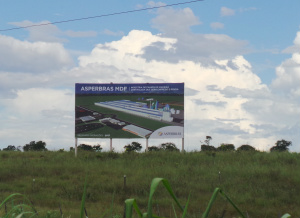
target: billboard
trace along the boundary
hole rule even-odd
[[[107,84],[75,83],[75,137],[78,138],[167,138],[184,138],[184,83],[147,83]]]

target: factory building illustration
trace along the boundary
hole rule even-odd
[[[170,109],[169,105],[168,104],[161,108],[158,107],[159,103],[158,101],[152,102],[150,101],[149,106],[144,102],[135,102],[128,100],[120,100],[116,101],[96,102],[95,105],[102,107],[111,109],[124,112],[130,114],[160,121],[172,122],[173,120],[172,114],[179,113],[178,110]]]

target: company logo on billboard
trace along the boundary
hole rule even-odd
[[[174,135],[178,136],[176,135],[181,135],[181,132],[158,132],[158,136],[176,136]]]

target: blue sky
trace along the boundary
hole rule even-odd
[[[104,3],[100,1],[11,1],[3,0],[0,10],[0,119],[2,124],[0,128],[1,148],[11,145],[23,145],[34,140],[45,140],[49,149],[68,148],[74,144],[74,83],[79,82],[103,83],[112,82],[118,83],[131,82],[185,82],[186,91],[185,110],[185,145],[188,150],[198,150],[206,135],[212,135],[212,145],[218,146],[222,143],[233,143],[237,147],[243,144],[250,144],[261,150],[268,150],[277,140],[285,139],[293,142],[292,151],[300,151],[300,102],[300,16],[299,12],[300,4],[299,0],[279,1],[224,1],[208,0],[157,9],[44,26],[5,31],[10,28],[103,15],[183,2],[185,1],[118,1],[114,0]],[[83,142],[100,143],[106,148],[108,141],[91,139]],[[127,142],[116,140],[116,149],[120,151]]]

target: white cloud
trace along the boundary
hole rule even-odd
[[[15,99],[1,100],[1,114],[0,118],[1,122],[6,124],[0,128],[0,137],[6,139],[1,142],[3,143],[7,142],[7,144],[22,145],[22,146],[31,141],[43,140],[49,143],[53,142],[52,149],[56,148],[64,142],[66,145],[72,141],[72,137],[69,137],[72,133],[74,122],[74,94],[69,90],[58,90],[42,88],[32,88],[24,90],[17,90]]]
[[[64,68],[66,64],[61,64],[56,70],[47,65],[45,70],[37,75],[33,73],[12,72],[6,69],[0,64],[0,81],[5,80],[0,84],[10,91],[10,98],[0,99],[1,123],[0,136],[5,139],[2,143],[22,145],[32,140],[44,140],[54,148],[67,148],[74,145],[74,103],[73,88],[75,82],[89,83],[164,82],[184,82],[187,92],[185,99],[185,145],[187,150],[200,149],[200,142],[207,134],[213,137],[212,145],[217,146],[223,143],[232,143],[238,146],[247,143],[265,151],[277,141],[282,138],[293,141],[292,150],[299,151],[299,130],[300,126],[299,117],[298,84],[299,57],[297,52],[278,67],[277,78],[272,85],[272,89],[263,84],[257,75],[252,72],[252,66],[243,56],[248,42],[234,39],[226,35],[214,34],[194,34],[189,30],[190,26],[200,23],[189,8],[182,10],[159,10],[157,18],[153,20],[153,25],[161,30],[162,34],[155,35],[148,31],[134,30],[119,40],[97,45],[89,54],[81,56],[77,67],[70,69]],[[30,49],[24,49],[37,47],[31,55],[27,56],[30,67],[34,66],[36,59],[36,54],[46,49],[40,44],[24,42],[10,38],[2,37],[0,41],[5,42],[16,43],[15,50],[30,54]],[[163,12],[175,20],[179,19],[178,15],[182,15],[180,22],[185,27],[178,27],[172,22],[168,22]],[[40,62],[56,59],[56,54],[50,52],[50,56],[41,56]],[[281,89],[289,97],[274,94],[274,89]],[[22,77],[24,82],[17,82],[18,88],[13,87],[14,82],[18,77]],[[58,45],[59,50],[67,53],[60,44],[46,43],[42,45]],[[16,65],[24,62],[20,57],[16,59]],[[11,55],[7,49],[2,55]],[[116,150],[122,150],[123,144]],[[1,43],[0,47],[5,48]]]
[[[24,29],[29,32],[29,36],[27,40],[35,42],[37,41],[48,42],[54,42],[61,43],[69,41],[65,38],[68,37],[76,38],[89,37],[93,37],[97,36],[97,32],[95,31],[75,31],[71,30],[63,31],[61,30],[56,26],[49,21],[43,21],[36,23],[27,20],[20,22],[14,22],[10,23],[12,24],[19,27],[29,27]]]
[[[210,24],[210,27],[215,30],[219,29],[223,29],[224,28],[224,24],[219,22],[214,22]]]
[[[0,35],[0,57],[1,55],[0,64],[1,66],[0,71],[6,71],[25,72],[42,72],[49,71],[71,66],[73,62],[70,56],[61,44],[57,43],[35,42],[22,41],[15,39],[11,37]]]
[[[97,32],[95,31],[76,31],[68,30],[64,32],[64,35],[71,37],[77,38],[90,37],[95,37],[97,36]]]
[[[103,31],[103,34],[113,36],[123,36],[124,34],[124,32],[120,31],[114,32],[110,30],[106,29]]]
[[[55,113],[56,115],[58,111],[73,111],[72,103],[74,103],[74,97],[73,93],[69,90],[58,90],[46,88],[28,88],[30,89],[16,90],[16,97],[12,99],[5,100],[4,108],[9,108],[8,112],[13,113],[16,117],[20,118],[24,118],[27,120],[37,120],[46,115],[49,117],[50,113]]]
[[[294,41],[294,45],[291,46],[287,48],[282,51],[284,53],[295,53],[299,52],[300,48],[300,31],[298,32],[297,33]]]
[[[274,90],[297,97],[299,97],[300,89],[299,85],[300,83],[300,53],[299,49],[296,49],[290,58],[284,61],[281,65],[276,68],[276,74],[277,76],[273,81],[271,86]],[[296,48],[296,47],[300,48],[300,32],[298,32],[296,37],[294,41],[294,46],[288,48]]]
[[[146,8],[144,7],[150,8],[164,6],[166,5],[166,3],[160,2],[148,1],[150,2],[147,2],[146,6],[142,4],[140,4],[136,5],[136,8],[139,9]]]
[[[166,4],[162,2],[158,2],[150,1],[146,4],[150,7],[156,7],[165,6]]]
[[[67,40],[59,37],[61,33],[61,32],[58,27],[54,25],[49,21],[43,21],[36,23],[26,20],[25,20],[21,22],[15,22],[9,23],[18,27],[27,27],[29,28],[23,28],[30,33],[29,34],[28,40],[31,41],[35,41],[52,42],[56,42],[60,43],[65,42]],[[30,26],[32,26],[32,27],[28,27]],[[34,27],[37,26],[39,27]]]
[[[190,8],[186,8],[182,10],[177,10],[169,8],[162,8],[157,10],[157,17],[152,20],[152,26],[168,36],[172,36],[177,35],[188,33],[190,30],[188,29],[192,26],[201,24],[201,23]],[[169,21],[172,20],[172,22]]]
[[[227,16],[231,16],[235,15],[235,11],[236,10],[232,9],[226,7],[222,7],[220,11],[220,13],[222,17]]]
[[[170,62],[177,62],[183,60],[189,60],[199,62],[209,65],[213,63],[217,59],[229,59],[233,58],[237,55],[241,55],[248,52],[247,46],[248,42],[244,40],[237,40],[226,35],[218,34],[192,34],[190,30],[191,26],[202,24],[189,8],[181,10],[165,9],[158,10],[157,17],[152,20],[153,27],[156,28],[162,32],[162,37],[172,38],[176,39],[176,53],[171,50],[166,51],[162,51],[157,48],[161,45],[153,44],[143,49],[148,52],[143,56],[148,60],[154,59],[163,60]],[[170,22],[171,20],[175,22]]]

